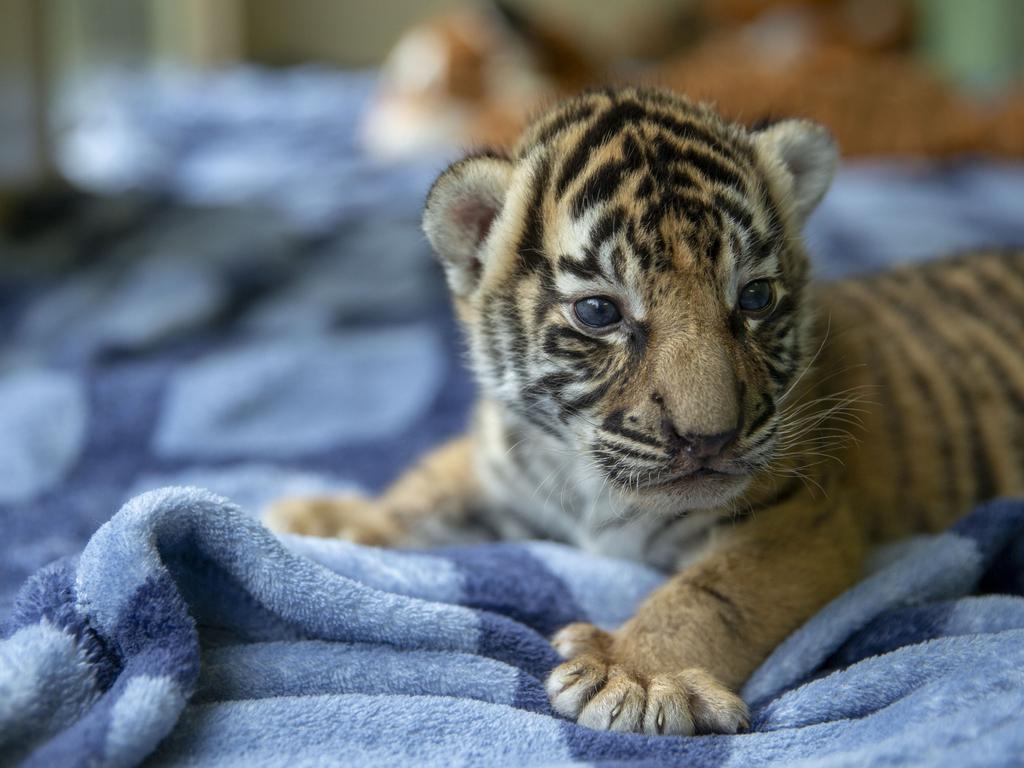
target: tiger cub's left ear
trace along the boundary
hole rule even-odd
[[[819,124],[807,120],[792,119],[775,123],[754,133],[754,141],[760,150],[771,172],[786,195],[799,224],[803,223],[821,200],[831,183],[839,158],[836,142],[828,130]]]
[[[493,222],[503,207],[513,170],[512,162],[504,157],[485,155],[467,157],[453,164],[437,179],[428,194],[423,217],[423,229],[432,246],[442,261],[450,288],[458,296],[467,296],[476,286],[483,268],[482,251]]]

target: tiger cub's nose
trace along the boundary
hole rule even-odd
[[[679,433],[674,425],[667,418],[663,423],[663,427],[670,444],[677,449],[696,459],[710,459],[720,455],[727,446],[732,443],[739,433],[739,427],[714,434]]]

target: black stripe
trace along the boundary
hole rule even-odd
[[[651,123],[668,132],[678,139],[689,142],[698,142],[706,146],[708,150],[716,152],[738,165],[742,165],[753,158],[753,153],[750,147],[734,142],[728,142],[720,137],[712,134],[702,126],[690,121],[682,121],[673,115],[649,110],[645,116],[646,122]]]
[[[923,276],[935,292],[944,299],[969,315],[984,313],[985,321],[997,327],[1000,335],[1005,339],[1024,337],[1024,313],[1016,300],[1007,295],[997,281],[989,280],[977,266],[967,264],[970,268],[960,267],[958,271],[959,275],[975,282],[983,296],[975,297],[958,282],[952,281],[951,276],[939,276],[929,272]],[[1005,298],[1004,302],[997,301],[999,296]],[[990,302],[989,298],[997,298]]]
[[[595,459],[610,481],[622,485],[631,484],[632,478],[632,474],[627,467],[623,467],[614,454],[604,449],[596,448],[592,452]]]
[[[794,368],[793,361],[786,361],[779,359],[781,350],[775,350],[773,354],[774,359],[767,361],[766,366],[767,372],[769,376],[778,389],[784,390],[792,377],[794,372]]]
[[[948,367],[948,378],[953,386],[959,406],[967,422],[968,434],[966,438],[969,445],[974,484],[974,500],[991,498],[995,494],[996,483],[992,473],[993,463],[986,454],[976,405],[970,394],[971,386],[961,376],[962,371]],[[904,290],[895,290],[899,283],[907,280],[908,274],[893,273],[891,280],[881,280],[877,283],[879,291],[886,294],[889,304],[911,323],[911,331],[928,337],[931,348],[945,351],[948,356],[958,357],[962,352],[935,329],[933,321],[925,316],[915,307],[907,303]]]
[[[625,414],[624,410],[620,409],[607,416],[602,423],[602,429],[614,435],[618,435],[642,444],[659,449],[663,449],[662,442],[643,433],[624,426],[624,420]]]
[[[580,139],[576,142],[575,147],[563,163],[556,184],[555,191],[559,197],[563,196],[571,183],[582,173],[593,152],[614,139],[624,126],[637,122],[644,116],[644,110],[636,103],[614,103],[611,107],[598,116]]]
[[[753,215],[747,208],[745,204],[735,200],[721,192],[716,192],[714,197],[715,205],[717,206],[737,224],[747,231],[753,229]]]
[[[796,318],[792,315],[786,315],[780,318],[771,317],[771,323],[764,323],[759,327],[758,331],[770,332],[770,342],[774,345],[781,346],[784,352],[791,352],[790,346],[784,344],[784,339],[794,328],[796,324]]]
[[[755,434],[768,420],[774,416],[777,410],[775,400],[765,393],[762,398],[762,402],[765,404],[762,410],[756,418],[752,421],[746,434],[749,437]]]
[[[980,304],[970,297],[964,295],[956,285],[942,280],[937,272],[930,270],[922,270],[919,275],[923,283],[944,302],[955,307],[965,315],[968,320],[984,324],[1001,326],[998,332],[991,328],[1008,352],[1012,349],[1005,342],[1011,339],[1018,339],[1023,336],[1024,322],[1013,322],[1016,318],[1012,311],[1008,313],[1001,312],[987,313],[983,321],[978,315],[991,307],[984,303]],[[997,383],[1002,389],[1008,402],[1013,401],[1018,404],[1017,395],[1009,389],[1010,382],[1016,380],[998,357],[984,350],[984,345],[971,345],[968,341],[968,348],[984,356],[987,368],[998,370]],[[1017,327],[1011,327],[1007,322]]]
[[[741,191],[745,191],[745,184],[737,173],[726,166],[725,161],[730,161],[736,165],[744,165],[739,155],[753,156],[749,147],[728,143],[694,123],[681,121],[677,117],[657,111],[633,101],[616,102],[592,123],[563,164],[556,185],[556,194],[560,197],[564,195],[570,184],[581,174],[593,152],[609,142],[627,126],[645,124],[651,124],[690,144],[685,150],[676,150],[678,161],[692,164],[706,177],[735,187]]]
[[[611,379],[605,379],[597,386],[588,392],[572,400],[565,401],[565,406],[575,411],[579,411],[591,407],[601,400],[605,396],[612,385]]]
[[[754,230],[750,230],[750,243],[749,252],[755,264],[765,261],[774,255],[780,250],[781,240],[777,236],[773,236]]]
[[[655,185],[653,177],[647,172],[641,179],[637,185],[635,192],[635,198],[637,201],[646,202],[650,201],[655,192]]]
[[[691,579],[685,582],[690,587],[711,597],[720,608],[719,615],[732,637],[737,638],[742,638],[747,630],[747,624],[744,620],[742,612],[733,600],[727,595],[704,582]]]
[[[787,294],[779,299],[767,320],[776,321],[780,320],[793,313],[796,309],[796,304],[791,294]]]
[[[570,357],[574,359],[591,355],[607,346],[607,342],[582,333],[569,326],[559,324],[547,327],[543,334],[542,349],[548,355],[558,357]],[[563,346],[562,342],[573,342],[582,345],[585,349],[576,349]]]
[[[705,179],[737,190],[742,194],[746,192],[746,182],[739,174],[730,168],[718,158],[711,153],[699,151],[691,147],[680,153],[679,161],[692,166],[698,170]]]
[[[591,280],[605,276],[596,251],[592,248],[585,248],[582,259],[578,259],[565,255],[558,256],[557,267],[559,272],[570,274],[585,280]]]
[[[779,427],[778,422],[775,422],[760,436],[754,440],[755,441],[748,446],[748,452],[752,453],[774,438],[778,431]]]
[[[523,232],[517,248],[521,270],[530,274],[540,274],[550,277],[551,266],[543,254],[544,228],[544,218],[542,212],[544,196],[551,172],[550,158],[545,157],[534,175],[532,195],[527,209]]]
[[[716,264],[720,257],[723,245],[722,227],[718,226],[711,228],[710,232],[706,233],[706,239],[702,251],[711,264]]]
[[[670,200],[680,211],[692,213],[703,210],[707,207],[707,203],[700,195],[703,186],[695,175],[683,169],[666,166],[666,170],[662,171],[661,176],[662,188],[665,192],[670,193]]]
[[[629,329],[628,338],[629,354],[632,359],[639,363],[647,346],[647,344],[650,334],[650,324],[646,321],[638,321],[633,323]]]
[[[624,223],[626,219],[626,211],[620,206],[613,206],[603,212],[593,226],[589,235],[592,247],[598,248],[624,228]]]
[[[1002,275],[998,278],[985,272],[980,265],[973,270],[972,274],[979,282],[983,290],[989,294],[997,297],[999,308],[1005,311],[1009,320],[1014,321],[1019,328],[1024,327],[1024,302],[1021,297],[1015,295],[1007,285],[1007,279],[1011,275]],[[1024,280],[1017,286],[1024,295]]]
[[[648,453],[624,446],[618,445],[603,439],[599,439],[598,444],[602,449],[624,456],[638,460],[656,462],[660,467],[666,459],[665,454],[654,454]],[[646,466],[644,467],[636,467],[636,469],[650,469],[651,467]]]
[[[594,113],[596,107],[595,103],[586,102],[574,104],[552,118],[540,129],[530,147],[547,143],[559,133],[569,128],[588,120]]]
[[[654,256],[651,249],[638,237],[636,224],[632,220],[628,220],[624,235],[627,243],[631,251],[636,257],[642,270],[647,271],[651,270],[654,265]],[[643,224],[647,231],[653,232],[657,231],[657,224],[650,228],[644,220]]]
[[[611,199],[621,188],[625,178],[637,168],[636,163],[614,160],[605,163],[589,174],[574,197],[571,205],[572,215],[577,219],[583,216],[589,208],[597,206]]]
[[[1001,356],[992,352],[982,342],[972,344],[969,337],[965,342],[965,354],[977,354],[983,359],[986,368],[993,373],[992,379],[1004,403],[1008,405],[1007,412],[1018,415],[1016,421],[1010,423],[1002,434],[1009,440],[1009,446],[1018,462],[1024,458],[1024,383],[1008,367]],[[923,271],[921,277],[930,290],[949,304],[955,307],[967,316],[961,327],[969,327],[972,322],[982,322],[977,316],[980,309],[975,301],[967,299],[954,287],[943,282],[931,271]],[[1005,353],[1019,356],[1020,343],[1015,351],[1005,343],[1011,338],[1024,342],[1024,336],[1019,329],[1005,329],[1001,334],[988,327],[996,337]],[[985,320],[991,324],[995,318],[990,316]],[[999,318],[1006,318],[1005,314],[998,314]],[[994,491],[982,500],[998,492]]]
[[[915,469],[907,454],[909,448],[904,414],[897,404],[897,395],[891,378],[892,368],[872,339],[864,346],[868,367],[882,392],[888,395],[882,398],[882,404],[889,433],[883,438],[886,445],[890,446],[895,477],[896,507],[900,514],[908,508],[907,499],[908,490],[915,486]],[[922,372],[913,363],[913,356],[906,347],[911,338],[908,334],[889,333],[889,343],[886,347],[909,373],[910,383],[925,403],[925,407],[936,423],[942,423],[943,415],[936,396]],[[947,444],[944,449],[941,445],[939,453],[943,468],[943,474],[949,482],[944,493],[957,493],[952,453],[951,449]],[[843,298],[860,307],[858,315],[873,317],[876,309],[868,302],[854,294],[843,292]],[[944,436],[949,431],[947,425],[938,431]],[[921,510],[912,510],[910,514],[916,514]]]

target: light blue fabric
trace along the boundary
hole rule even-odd
[[[0,461],[0,503],[25,501],[60,482],[78,457],[85,438],[87,407],[79,380],[71,376],[49,370],[28,370],[0,375]]]
[[[1024,744],[1024,596],[970,596],[975,590],[1015,591],[1000,575],[1024,569],[1024,502],[1005,500],[982,507],[952,530],[906,552],[825,608],[777,649],[743,692],[752,708],[752,732],[736,736],[660,738],[592,731],[555,717],[548,706],[542,680],[558,659],[545,638],[556,628],[575,619],[611,625],[630,613],[662,576],[635,564],[599,558],[553,544],[495,544],[426,553],[374,550],[343,542],[288,537],[283,544],[228,500],[194,488],[170,488],[136,497],[94,535],[81,557],[45,568],[25,586],[0,648],[0,751],[27,765],[248,765],[483,765],[621,764],[710,766],[1013,765]]]
[[[443,371],[441,342],[429,328],[416,326],[350,334],[342,339],[301,338],[261,342],[188,365],[172,379],[155,437],[154,451],[165,456],[234,456],[254,452],[276,457],[314,452],[343,442],[388,437],[421,415],[439,385]]]

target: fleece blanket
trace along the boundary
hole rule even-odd
[[[20,676],[17,691],[40,717],[4,722],[2,742],[23,759],[77,722],[98,740],[103,729],[86,711],[111,704],[128,668],[141,669],[165,652],[137,654],[77,607],[53,613],[57,606],[79,606],[75,557],[87,547],[100,553],[94,533],[127,501],[148,490],[174,485],[203,486],[236,501],[244,519],[231,537],[241,548],[271,546],[247,533],[265,504],[281,495],[379,489],[420,453],[463,428],[474,393],[443,286],[416,222],[425,189],[446,158],[434,156],[406,166],[384,166],[362,155],[355,135],[373,77],[314,70],[270,73],[245,69],[204,77],[136,77],[100,83],[65,114],[67,142],[60,153],[67,175],[95,194],[44,201],[0,247],[0,619],[13,616],[7,630],[71,633],[70,657],[122,660],[79,668],[81,697],[55,703]],[[1024,245],[1024,167],[976,161],[938,164],[904,161],[846,167],[807,229],[820,277],[830,278],[977,245]],[[543,633],[581,614],[614,624],[656,577],[623,564],[594,563],[539,545],[403,556],[341,547],[335,554],[310,553],[291,540],[287,547],[382,592],[461,606],[460,616],[507,590],[495,612]],[[380,692],[357,672],[367,666],[401,672],[410,658],[371,644],[344,651],[346,664],[295,661],[302,652],[251,662],[262,671],[291,669],[297,684],[318,690],[312,676],[321,667],[353,670],[349,683]],[[436,705],[443,709],[475,691],[541,716],[546,712],[511,666],[538,675],[539,655],[529,668],[508,657],[479,668],[478,681]],[[212,589],[189,595],[187,568],[169,555],[162,560],[183,602],[173,614],[197,625],[201,664],[212,663],[221,629],[206,627],[200,598]],[[46,670],[55,647],[20,636],[19,653],[0,657],[2,671]],[[149,524],[154,538],[170,506],[136,502],[139,537]],[[145,594],[136,592],[139,610],[121,613],[125,623],[164,622],[145,613]],[[976,707],[977,719],[963,725],[964,739],[989,730],[994,721]],[[14,614],[14,597],[27,579],[55,560],[64,564],[37,576]],[[123,574],[147,572],[155,555],[122,564]],[[232,606],[246,591],[226,577],[216,584],[235,595],[220,607]],[[48,607],[47,630],[25,612],[28,604]],[[368,745],[387,729],[369,719],[361,732]],[[831,667],[794,665],[791,682]],[[240,514],[212,501],[202,503],[225,521]],[[939,635],[955,634],[956,620],[927,623]],[[194,665],[195,654],[183,653],[157,667]],[[190,708],[203,705],[206,681],[188,698]],[[471,666],[490,640],[458,657]],[[507,681],[501,695],[479,685],[489,679]],[[447,672],[427,675],[435,682],[456,679]],[[45,682],[47,691],[71,682],[70,678]],[[134,683],[142,700],[156,695]],[[435,738],[425,724],[417,740]],[[536,761],[562,759],[537,751]],[[0,763],[15,759],[4,745]],[[198,522],[193,545],[205,539]]]
[[[293,538],[282,544],[228,501],[199,489],[173,488],[147,493],[133,500],[95,534],[80,557],[62,560],[39,572],[23,589],[0,646],[0,756],[28,766],[231,765],[561,765],[569,764],[726,766],[1019,765],[1024,748],[1024,502],[999,501],[978,510],[949,533],[914,543],[824,610],[781,645],[747,683],[743,696],[752,704],[752,732],[737,736],[653,737],[592,731],[552,716],[543,691],[543,675],[558,662],[545,637],[572,619],[615,625],[663,578],[637,565],[604,560],[553,544],[503,544],[430,553],[376,552],[341,542]]]

